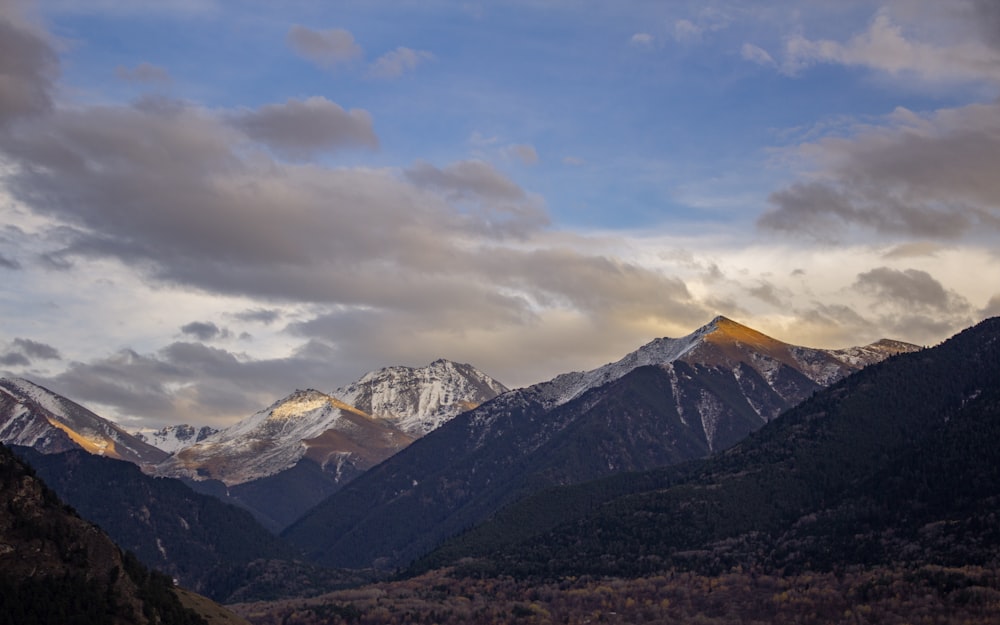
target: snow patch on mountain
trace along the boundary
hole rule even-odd
[[[868,346],[834,350],[814,349],[786,344],[722,316],[718,316],[709,323],[682,338],[657,338],[619,360],[591,370],[561,374],[551,380],[509,393],[490,403],[489,409],[475,412],[472,422],[478,427],[487,427],[503,412],[502,401],[512,402],[537,400],[548,410],[572,401],[590,390],[617,380],[639,367],[653,365],[668,369],[680,419],[686,424],[688,416],[680,400],[681,381],[672,364],[680,360],[697,366],[716,367],[730,371],[741,388],[751,388],[752,384],[741,381],[741,362],[757,371],[774,392],[784,398],[790,390],[781,384],[782,372],[785,367],[794,368],[820,386],[826,386],[863,367],[898,353],[918,350],[917,346],[897,341],[885,340]],[[751,401],[751,406],[765,421],[777,415],[764,415],[762,404]]]
[[[199,428],[186,424],[166,426],[157,430],[148,429],[132,433],[137,439],[154,446],[168,453],[172,454],[199,442],[219,431],[209,426],[204,426]]]
[[[217,478],[230,486],[280,472],[295,465],[307,452],[306,440],[314,438],[335,427],[343,412],[330,397],[316,390],[300,390],[235,424],[180,450],[157,468],[160,475],[184,476],[196,479]]]
[[[715,451],[716,435],[720,419],[725,408],[721,401],[713,394],[706,390],[702,389],[699,395],[699,400],[697,404],[697,410],[701,418],[702,425],[710,451]]]
[[[586,372],[573,372],[559,375],[550,381],[539,384],[538,388],[549,408],[564,404],[578,397],[588,390],[619,379],[633,370],[642,366],[668,364],[682,357],[700,344],[702,338],[715,328],[712,323],[683,338],[657,338],[617,361]]]

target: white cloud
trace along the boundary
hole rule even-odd
[[[686,18],[675,20],[673,24],[673,38],[681,44],[691,44],[701,42],[706,34],[722,31],[728,28],[732,22],[732,17],[726,12],[716,7],[706,6],[690,19]]]
[[[403,47],[399,47],[383,55],[373,62],[370,71],[373,76],[381,78],[397,78],[408,72],[415,70],[418,66],[433,59],[434,55],[430,52]]]
[[[687,19],[681,19],[674,22],[673,36],[676,40],[682,43],[692,43],[700,40],[703,32],[704,28]]]
[[[655,39],[651,34],[642,32],[640,33],[636,33],[630,38],[630,42],[634,45],[646,47],[650,46],[654,43]]]
[[[895,76],[908,76],[935,83],[951,83],[963,81],[979,81],[1000,82],[1000,51],[975,38],[970,37],[956,42],[938,43],[919,41],[908,37],[901,26],[894,22],[888,10],[882,9],[875,15],[866,31],[843,43],[828,39],[812,40],[798,34],[787,38],[782,68],[786,73],[795,74],[817,63],[829,63],[865,67]]]
[[[761,65],[774,65],[776,64],[773,58],[768,52],[756,45],[749,43],[744,43],[741,49],[741,55],[743,59]]]

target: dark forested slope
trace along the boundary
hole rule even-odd
[[[124,553],[97,527],[82,519],[60,501],[30,469],[0,444],[0,607],[0,623],[14,625],[65,623],[77,625],[154,623],[185,625],[205,622],[200,616],[182,607],[167,576],[146,570],[133,556]]]
[[[468,570],[549,575],[590,573],[636,575],[677,567],[713,573],[737,566],[783,571],[810,569],[834,570],[845,565],[944,564],[995,564],[1000,553],[1000,452],[1000,319],[989,319],[934,348],[899,356],[868,368],[815,395],[725,453],[693,465],[559,490],[535,497],[500,513],[493,523],[472,532],[437,553],[425,563],[433,566],[471,556],[479,558]]]
[[[295,551],[261,527],[247,511],[221,502],[210,496],[196,493],[178,480],[171,478],[154,478],[143,473],[131,463],[93,455],[81,450],[73,450],[58,454],[43,454],[24,447],[14,449],[61,498],[70,504],[85,518],[99,525],[121,547],[135,553],[143,563],[169,574],[186,587],[220,600],[226,598],[218,580],[232,576],[234,570],[260,559],[293,559]]]

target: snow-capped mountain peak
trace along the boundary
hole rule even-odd
[[[619,360],[589,371],[562,374],[548,382],[544,382],[537,387],[545,399],[545,403],[551,407],[563,404],[581,395],[588,390],[618,379],[635,369],[642,366],[668,364],[686,355],[703,343],[706,339],[714,334],[727,333],[736,334],[736,328],[746,328],[722,316],[718,316],[709,323],[684,337],[678,338],[663,337],[654,339]]]
[[[241,484],[288,470],[304,459],[312,460],[341,479],[346,479],[386,458],[422,435],[463,411],[470,409],[506,390],[503,385],[469,365],[439,359],[424,367],[389,367],[366,374],[355,383],[329,394],[313,389],[299,390],[239,422],[179,451],[159,467],[160,474],[185,476],[197,479],[214,478],[231,485]]]
[[[130,461],[141,466],[158,462],[166,457],[166,453],[136,438],[117,425],[99,416],[87,409],[39,385],[21,378],[0,379],[0,440],[6,444],[29,446],[45,453],[57,453],[75,448],[81,448],[91,453]]]
[[[168,453],[174,453],[199,442],[219,431],[209,426],[204,426],[199,428],[186,424],[166,426],[157,430],[147,430],[134,432],[134,436],[144,442],[152,445]]]
[[[509,389],[471,365],[454,362],[441,358],[424,367],[393,366],[370,372],[349,386],[334,391],[332,395],[372,416],[388,420],[405,432],[414,436],[422,436],[458,414],[473,408]]]
[[[686,336],[678,338],[663,337],[654,339],[619,360],[588,371],[566,373],[532,387],[548,408],[567,403],[591,389],[617,380],[638,367],[651,365],[664,366],[683,359],[701,365],[736,369],[741,362],[752,367],[770,381],[782,366],[791,367],[823,387],[853,371],[898,353],[917,350],[917,346],[897,341],[883,340],[868,346],[833,350],[808,348],[788,344],[720,315]]]
[[[408,444],[412,439],[391,426],[331,396],[314,389],[297,391],[249,417],[208,437],[196,444],[179,451],[158,467],[160,474],[191,477],[197,479],[211,478],[220,480],[229,485],[239,484],[278,473],[290,468],[307,456],[324,466],[337,451],[355,455],[354,460],[367,466],[372,457],[380,459]],[[355,436],[365,439],[350,445],[350,450],[334,450],[330,448],[331,432],[339,432],[339,438],[345,440]]]

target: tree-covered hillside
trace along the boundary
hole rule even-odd
[[[639,576],[675,568],[713,574],[739,567],[777,572],[840,570],[851,565],[995,565],[1000,555],[1000,532],[996,517],[1000,493],[1000,319],[989,319],[935,348],[900,356],[862,371],[807,400],[727,452],[700,463],[549,492],[500,512],[493,523],[473,531],[428,558],[423,568],[464,560],[468,573],[557,576],[587,574]]]

